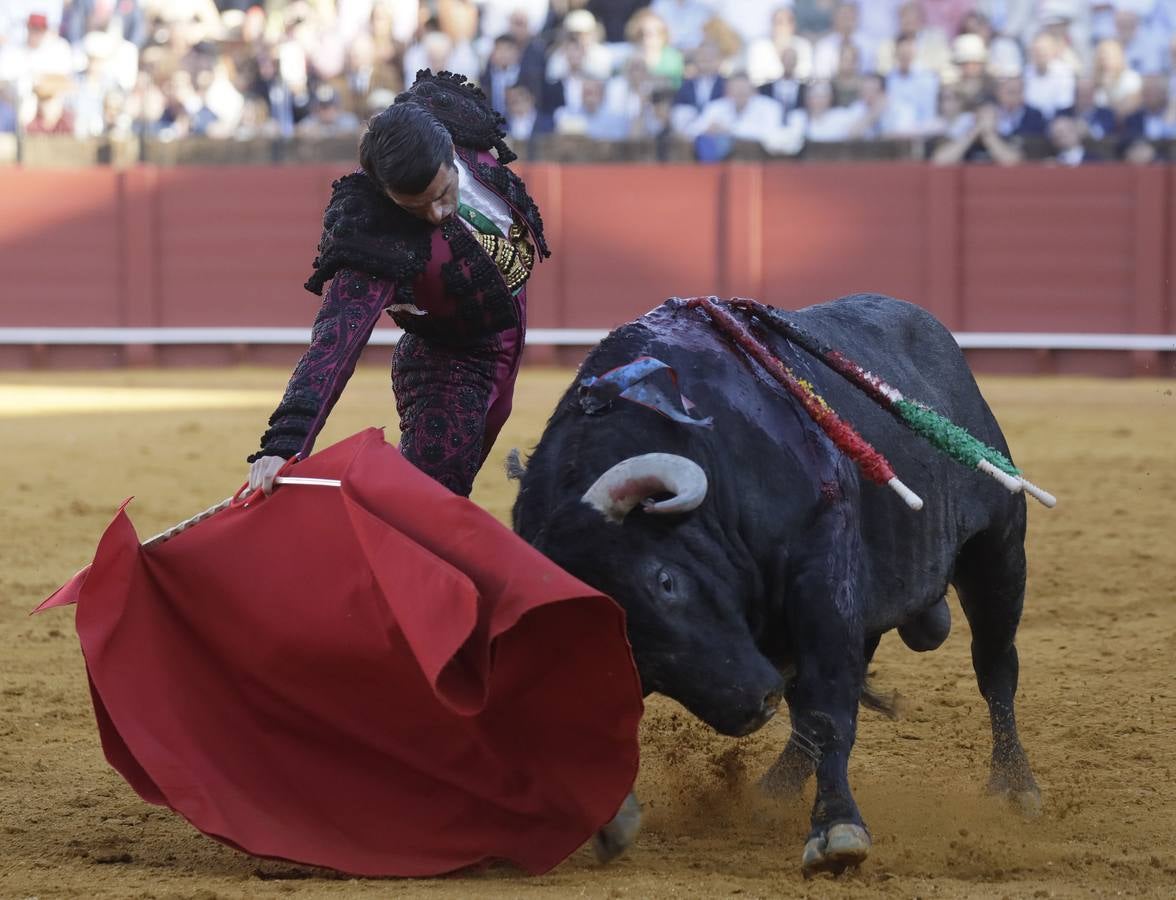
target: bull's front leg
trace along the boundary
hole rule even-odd
[[[641,823],[641,808],[634,791],[630,792],[611,821],[602,828],[592,839],[592,848],[598,862],[607,863],[623,854],[637,837]]]
[[[821,871],[839,872],[861,863],[869,853],[870,838],[848,783],[848,762],[856,734],[857,711],[864,683],[865,647],[861,612],[859,543],[854,518],[847,509],[827,509],[822,524],[806,547],[806,558],[796,562],[787,604],[789,629],[797,672],[788,697],[794,717],[794,743],[810,755],[816,767],[816,795],[811,817],[811,831],[803,852],[802,868],[806,876]]]
[[[795,711],[790,708],[792,732],[784,749],[770,768],[760,779],[758,787],[768,797],[786,799],[798,796],[815,772],[817,764],[820,760],[820,748],[803,734],[798,732]],[[860,705],[881,712],[891,718],[897,717],[893,700],[872,691],[868,682],[864,684]],[[863,670],[867,672],[880,641],[880,634],[866,640]],[[796,667],[790,664],[781,671],[787,685],[796,678]]]
[[[821,871],[840,872],[863,861],[870,850],[870,838],[848,783],[848,762],[855,738],[858,701],[862,687],[860,656],[840,654],[829,639],[842,640],[849,635],[827,631],[823,634],[810,634],[811,652],[801,656],[793,703],[796,713],[793,740],[810,754],[816,765],[816,795],[811,816],[811,831],[803,852],[802,867],[806,875]]]

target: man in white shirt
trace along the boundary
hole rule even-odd
[[[43,75],[72,75],[74,71],[73,54],[69,44],[56,33],[50,30],[48,17],[40,12],[28,15],[26,23],[26,36],[23,42],[16,41],[4,46],[0,53],[0,80],[32,83]]]
[[[595,79],[586,79],[582,85],[580,109],[561,107],[554,112],[555,132],[566,135],[584,135],[598,141],[620,141],[629,138],[634,121],[605,105],[605,82]]]
[[[12,84],[18,118],[26,123],[33,117],[37,104],[33,97],[33,87],[42,78],[72,78],[74,71],[73,52],[68,42],[49,29],[49,18],[41,13],[32,13],[27,17],[25,41],[0,44],[0,84]]]
[[[1059,110],[1071,107],[1074,102],[1076,74],[1060,57],[1060,47],[1055,36],[1048,32],[1042,32],[1035,37],[1030,47],[1030,62],[1025,71],[1025,87],[1026,103],[1040,110],[1049,119]]]
[[[725,134],[739,140],[760,141],[771,131],[781,125],[782,109],[779,102],[755,92],[746,73],[740,71],[727,79],[724,97],[707,104],[696,119],[684,128],[685,137],[696,138],[703,134]]]
[[[833,86],[827,80],[812,81],[805,89],[805,107],[789,113],[786,130],[801,135],[804,141],[821,142],[840,142],[849,140],[860,122],[860,111],[854,112],[847,108],[833,106]]]
[[[757,86],[774,82],[784,76],[783,55],[791,50],[796,60],[793,70],[793,77],[806,80],[812,74],[813,58],[813,46],[808,40],[796,34],[795,14],[790,6],[781,6],[774,13],[772,19],[772,33],[770,37],[758,40],[748,47],[746,53],[746,67],[753,84]]]
[[[915,65],[917,50],[915,35],[903,35],[897,41],[895,47],[895,66],[886,78],[886,94],[894,106],[908,111],[909,122],[917,131],[929,125],[936,118],[939,86],[939,78],[935,73],[918,69]]]

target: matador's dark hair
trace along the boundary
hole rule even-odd
[[[404,194],[419,194],[427,188],[443,165],[454,165],[454,142],[448,130],[428,109],[413,103],[395,103],[370,120],[360,143],[360,164],[367,175],[382,189]]]

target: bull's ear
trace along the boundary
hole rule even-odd
[[[684,514],[700,506],[708,491],[707,476],[699,465],[686,457],[672,454],[651,453],[622,460],[603,473],[583,495],[582,501],[597,510],[610,522],[620,523],[638,504],[649,514]],[[653,502],[652,497],[659,494],[671,495],[663,500]]]

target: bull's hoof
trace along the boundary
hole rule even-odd
[[[992,775],[987,786],[988,794],[1004,797],[1013,811],[1025,818],[1034,819],[1042,816],[1043,808],[1041,793],[1030,774],[1027,778],[1023,775],[1015,780],[1006,774],[997,772]]]
[[[1016,791],[1010,791],[1007,795],[1007,801],[1013,810],[1024,818],[1033,819],[1040,817],[1043,811],[1043,805],[1040,792],[1036,787],[1028,790]]]
[[[847,823],[831,826],[824,835],[811,838],[805,846],[802,858],[802,874],[807,878],[821,872],[829,872],[837,876],[849,868],[858,866],[867,858],[871,844],[868,832],[861,826]]]
[[[602,864],[610,862],[624,853],[633,842],[639,832],[641,823],[641,813],[640,806],[634,793],[630,793],[613,819],[592,838],[592,848],[597,861]]]

